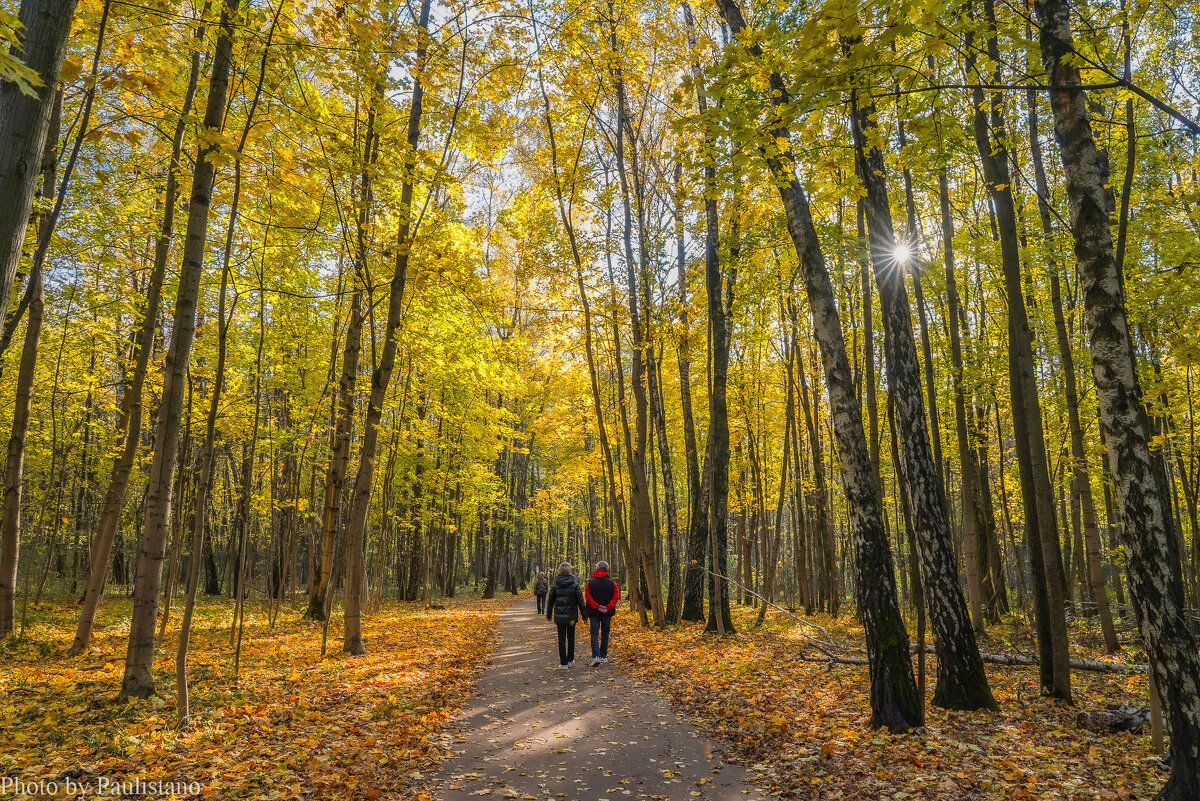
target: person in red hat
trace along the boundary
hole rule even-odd
[[[607,656],[611,621],[616,609],[620,596],[619,586],[609,575],[609,564],[605,561],[599,561],[584,588],[584,598],[588,607],[591,633],[592,667],[608,662]]]

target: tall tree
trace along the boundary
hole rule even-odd
[[[20,547],[21,512],[25,481],[24,466],[32,403],[34,379],[44,317],[44,278],[46,247],[39,247],[35,253],[29,277],[30,293],[28,320],[19,364],[10,436],[7,446],[2,505],[0,509],[0,637],[11,634],[14,628],[15,595]],[[55,192],[62,97],[61,92],[56,92],[46,144],[46,152],[41,159],[42,193],[48,200]],[[49,231],[43,230],[52,225],[51,215],[44,212],[38,214],[39,237],[47,246]]]
[[[141,437],[144,387],[149,368],[154,336],[159,322],[162,290],[174,229],[174,222],[177,209],[178,179],[184,136],[199,82],[201,49],[204,36],[204,25],[199,25],[193,38],[188,78],[180,111],[173,130],[170,153],[166,167],[161,219],[145,294],[145,305],[140,324],[133,336],[134,344],[132,363],[126,378],[117,427],[118,449],[111,466],[97,534],[88,563],[87,581],[75,636],[68,654],[77,655],[88,647],[99,603],[107,580],[110,558],[120,523],[123,506]]]
[[[1085,307],[1101,425],[1106,440],[1120,514],[1122,538],[1129,554],[1128,575],[1139,625],[1170,723],[1172,755],[1169,778],[1157,797],[1163,801],[1200,798],[1200,659],[1185,615],[1183,585],[1176,567],[1179,563],[1178,544],[1170,529],[1150,451],[1151,428],[1143,403],[1125,303],[1124,289],[1110,231],[1109,157],[1096,145],[1088,104],[1076,62],[1069,7],[1063,0],[1035,0],[1035,10],[1040,27],[1040,44],[1070,204],[1074,243]]]
[[[25,66],[37,76],[38,84],[32,87],[0,78],[0,314],[6,313],[18,266],[24,254],[26,235],[53,109],[60,71],[75,11],[77,0],[22,0],[18,15],[22,33],[20,48],[12,48],[12,55],[23,60]]]
[[[689,455],[689,482],[691,482],[692,461],[696,462],[697,473],[694,486],[689,494],[690,505],[688,530],[685,554],[686,559],[681,620],[699,621],[704,619],[703,597],[704,593],[704,576],[703,565],[707,557],[709,542],[709,508],[711,492],[709,450],[706,439],[704,465],[700,470],[699,459]],[[698,108],[702,117],[702,134],[703,184],[705,281],[710,272],[720,272],[719,237],[719,222],[717,206],[716,154],[711,122],[707,121],[708,101],[700,65],[696,55],[696,39],[695,24],[690,5],[684,1],[681,6],[687,37],[691,71]],[[694,436],[689,451],[695,452]]]
[[[1030,155],[1034,171],[1038,215],[1047,251],[1050,270],[1050,293],[1068,417],[1072,466],[1072,491],[1078,499],[1081,509],[1089,584],[1107,649],[1112,654],[1120,648],[1112,618],[1100,554],[1099,526],[1084,442],[1083,428],[1080,415],[1075,362],[1061,291],[1060,266],[1053,247],[1055,234],[1050,205],[1050,191],[1042,156],[1037,108],[1037,92],[1031,88],[1026,94]]]
[[[687,282],[687,264],[685,244],[685,222],[683,205],[682,164],[677,164],[675,174],[676,269],[677,273],[679,313],[679,333],[677,349],[681,405],[684,435],[684,448],[689,508],[694,510],[701,494],[701,481],[693,412],[691,385],[691,341],[689,325]],[[667,623],[677,623],[681,620],[685,594],[684,581],[692,570],[689,550],[684,552],[690,557],[682,570],[672,574],[673,579],[678,577],[679,582],[674,594],[668,592]],[[691,513],[686,533],[691,534]],[[684,10],[690,20],[690,12],[685,3]],[[689,42],[692,37],[689,25]]]
[[[630,384],[634,401],[634,439],[626,454],[630,485],[630,534],[637,551],[655,626],[665,625],[665,608],[662,599],[648,476],[646,467],[649,430],[651,375],[653,371],[652,346],[648,339],[650,309],[640,301],[640,288],[646,268],[645,247],[639,248],[641,258],[635,258],[632,245],[634,208],[631,202],[630,170],[636,175],[639,171],[637,141],[631,118],[622,68],[616,59],[620,49],[614,5],[610,0],[608,7],[609,42],[615,62],[611,68],[617,105],[617,121],[613,132],[614,154],[620,183],[624,220],[622,239],[624,243],[628,307],[630,318],[632,347]],[[635,196],[639,239],[643,236],[644,219],[640,193],[632,187]]]
[[[328,614],[333,573],[336,530],[339,522],[346,474],[349,464],[356,403],[356,387],[362,341],[363,315],[363,289],[369,269],[367,263],[367,239],[372,220],[372,168],[378,152],[379,142],[375,120],[377,102],[384,88],[376,81],[368,104],[359,192],[359,204],[354,236],[355,255],[353,272],[350,278],[353,288],[337,393],[336,420],[329,463],[326,470],[321,519],[321,559],[318,572],[312,578],[305,616],[313,620],[325,620]]]
[[[995,216],[1008,311],[1007,335],[1010,391],[1015,449],[1019,471],[1025,530],[1032,572],[1042,694],[1071,703],[1071,689],[1065,606],[1065,582],[1036,376],[1032,334],[1025,302],[1018,224],[1009,165],[1008,136],[1002,97],[998,92],[986,97],[973,50],[968,49],[967,72],[972,85],[973,125],[976,143]],[[987,57],[996,65],[990,76],[992,84],[999,84],[1000,57],[995,30],[995,12],[992,0],[984,0],[984,28]],[[969,47],[975,46],[972,34],[968,34]]]
[[[427,67],[430,7],[432,0],[422,0],[417,27],[418,40],[412,74],[413,87],[408,118],[407,134],[393,276],[389,283],[388,305],[382,350],[378,363],[372,373],[372,381],[364,423],[359,463],[352,495],[352,505],[346,529],[346,575],[345,622],[343,651],[353,654],[365,654],[361,631],[361,603],[365,585],[364,546],[383,407],[394,366],[409,260],[419,220],[414,219],[413,202],[425,82],[422,73]]]
[[[872,725],[900,732],[923,725],[923,708],[912,673],[908,636],[899,612],[891,552],[884,527],[881,496],[868,453],[859,404],[856,397],[832,283],[818,241],[808,199],[795,174],[795,164],[790,150],[791,132],[777,121],[771,133],[789,146],[763,154],[779,190],[787,225],[803,275],[815,335],[820,349],[842,467],[842,476],[854,541],[859,605],[866,631],[871,681]],[[733,0],[719,0],[720,11],[738,41],[754,58],[762,58],[761,45],[744,41],[749,33],[740,9]],[[777,108],[786,107],[790,96],[779,72],[770,73],[771,104]]]
[[[974,632],[958,580],[943,490],[933,459],[922,400],[921,377],[903,271],[897,268],[896,247],[886,184],[883,153],[877,146],[875,102],[863,100],[858,86],[851,87],[851,125],[858,176],[865,189],[864,201],[872,266],[880,297],[890,401],[893,405],[901,459],[899,467],[913,517],[914,530],[920,540],[923,586],[935,635],[938,660],[938,678],[933,704],[954,709],[998,708],[985,674]],[[855,40],[844,41],[846,55],[854,55]]]
[[[152,670],[155,646],[155,631],[163,555],[170,526],[174,476],[178,453],[188,364],[195,333],[196,312],[206,247],[211,198],[220,144],[218,135],[223,127],[233,52],[234,21],[239,12],[240,0],[227,0],[222,10],[214,52],[203,126],[208,135],[199,141],[192,184],[181,274],[175,302],[171,341],[166,356],[163,387],[142,532],[138,544],[137,577],[134,587],[132,616],[120,698],[147,698],[156,692]]]

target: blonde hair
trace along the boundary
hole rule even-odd
[[[564,561],[558,567],[558,574],[568,574],[571,572],[571,568],[570,564]]]

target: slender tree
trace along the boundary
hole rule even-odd
[[[29,276],[30,294],[28,321],[19,363],[10,437],[7,446],[3,499],[0,509],[0,637],[13,633],[16,588],[21,534],[21,510],[25,481],[24,466],[33,395],[33,387],[44,316],[44,276],[46,247],[38,247]],[[56,91],[46,144],[46,152],[41,160],[42,194],[48,197],[54,194],[56,181],[58,156],[58,140],[61,116],[62,94]],[[39,228],[44,229],[52,224],[51,215],[43,212],[38,215]],[[44,233],[48,245],[48,231],[39,230],[39,240]]]
[[[360,459],[352,495],[352,504],[346,531],[346,589],[343,651],[353,654],[365,654],[361,631],[361,603],[365,583],[364,546],[383,407],[394,366],[403,296],[411,251],[417,228],[412,209],[425,82],[421,74],[426,67],[431,0],[422,0],[419,12],[418,41],[413,70],[413,87],[408,120],[403,182],[401,192],[394,272],[389,285],[387,313],[382,350],[379,361],[372,373],[372,379],[363,431]]]
[[[851,122],[857,172],[865,190],[864,200],[872,267],[879,292],[885,339],[885,361],[900,448],[900,471],[912,513],[914,529],[920,541],[922,577],[938,654],[938,678],[933,704],[952,709],[996,709],[958,578],[943,491],[933,459],[922,400],[921,377],[903,271],[898,261],[886,184],[883,154],[875,143],[876,113],[874,102],[861,100],[859,87],[853,87],[850,94]],[[856,42],[844,40],[844,49],[851,54]]]
[[[967,74],[972,83],[973,129],[984,175],[988,185],[1000,247],[1008,315],[1007,339],[1008,349],[1010,397],[1026,535],[1032,572],[1042,694],[1071,703],[1071,689],[1065,606],[1065,581],[1047,456],[1043,421],[1036,378],[1032,335],[1025,302],[1018,224],[1009,165],[1008,135],[1001,94],[985,95],[974,54],[967,56]],[[995,12],[991,0],[984,0],[986,50],[991,61],[997,65],[990,78],[993,84],[999,83],[999,53],[995,32]]]
[[[147,698],[156,691],[152,671],[155,646],[155,628],[161,580],[161,566],[170,525],[174,474],[179,448],[188,363],[195,334],[196,309],[203,270],[216,157],[220,146],[217,135],[223,126],[233,51],[234,21],[239,12],[240,0],[226,0],[219,23],[203,125],[208,134],[198,145],[190,199],[182,269],[176,296],[171,342],[167,352],[158,424],[143,526],[138,545],[137,576],[134,586],[133,611],[120,698]]]
[[[1200,659],[1185,615],[1183,586],[1176,567],[1179,563],[1178,544],[1170,529],[1149,446],[1151,431],[1142,396],[1125,305],[1124,289],[1110,231],[1109,158],[1096,144],[1087,100],[1077,65],[1068,4],[1060,0],[1035,0],[1035,10],[1040,27],[1040,44],[1070,205],[1076,255],[1086,313],[1101,426],[1105,436],[1120,515],[1122,537],[1129,554],[1128,577],[1139,624],[1151,661],[1151,667],[1170,722],[1172,755],[1169,778],[1157,797],[1163,801],[1200,798]]]
[[[861,408],[856,397],[832,283],[817,238],[808,199],[795,174],[795,165],[790,154],[790,131],[777,123],[772,134],[789,145],[764,156],[779,191],[786,216],[787,226],[802,270],[813,323],[813,330],[820,349],[833,418],[854,542],[859,606],[866,631],[871,680],[872,725],[900,732],[923,725],[923,708],[912,673],[908,636],[898,609],[892,556],[884,527],[880,493],[869,456],[861,418]],[[719,7],[734,36],[743,41],[747,26],[739,7],[731,0],[720,0]],[[778,73],[770,74],[771,103],[778,108],[790,102],[787,87]],[[762,57],[759,44],[744,45],[751,56]]]

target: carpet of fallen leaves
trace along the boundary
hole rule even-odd
[[[47,604],[34,611],[27,639],[0,643],[0,777],[58,783],[63,798],[67,779],[98,790],[101,781],[199,782],[202,798],[279,800],[297,798],[406,799],[415,795],[411,787],[445,754],[446,724],[468,698],[493,648],[497,617],[509,601],[448,600],[445,609],[424,609],[418,604],[386,604],[363,618],[367,656],[343,656],[339,611],[329,626],[328,656],[321,660],[322,625],[300,620],[298,610],[284,610],[272,631],[265,611],[247,610],[239,679],[235,684],[229,633],[232,605],[222,600],[206,600],[197,610],[190,659],[192,725],[177,733],[174,703],[174,659],[178,617],[173,618],[155,669],[156,687],[164,698],[123,705],[114,701],[123,672],[129,601],[111,600],[103,608],[91,650],[75,659],[65,656],[78,612],[76,606]]]
[[[949,712],[927,705],[927,726],[917,733],[895,736],[869,729],[869,680],[866,666],[817,664],[798,657],[819,655],[805,644],[805,635],[815,631],[773,612],[766,625],[756,630],[748,610],[734,610],[738,634],[724,638],[704,634],[698,623],[660,631],[639,628],[634,615],[618,615],[613,642],[622,664],[667,695],[674,707],[707,732],[728,742],[728,756],[753,768],[760,782],[784,798],[960,801],[966,799],[1124,800],[1150,798],[1167,777],[1160,760],[1151,752],[1148,734],[1099,733],[1077,727],[1074,716],[1081,710],[1103,709],[1108,703],[1147,705],[1147,686],[1143,674],[1073,671],[1074,709],[1039,698],[1037,669],[987,665],[987,672],[1001,712]],[[1036,652],[1024,633],[999,626],[981,644],[982,650]],[[1092,632],[1078,627],[1072,657],[1144,662],[1144,655],[1131,650],[1114,658],[1101,655]],[[826,627],[838,642],[863,643],[862,631],[848,615],[834,621],[819,614],[809,619]],[[932,695],[936,663],[930,653],[928,695]]]

